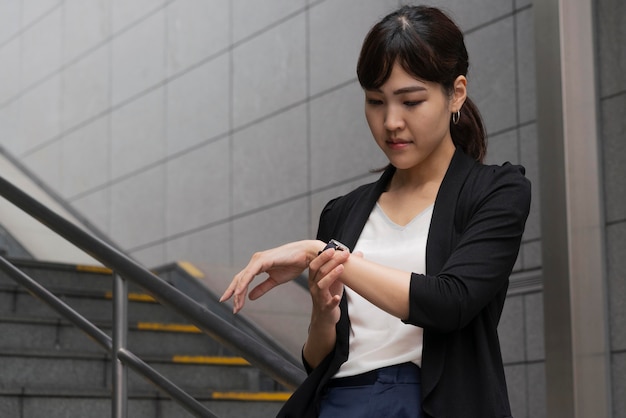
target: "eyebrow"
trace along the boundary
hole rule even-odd
[[[404,87],[393,91],[394,96],[395,95],[399,95],[407,93],[416,92],[426,91],[427,90],[425,87],[421,86],[407,86],[409,87]],[[370,89],[370,91],[381,93],[383,92],[380,88],[373,88],[375,89]]]

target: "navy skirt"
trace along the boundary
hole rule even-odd
[[[375,370],[355,376],[333,379],[328,384],[321,402],[320,418],[379,418],[383,417],[406,418],[422,418],[420,371],[419,367],[413,363],[405,363]]]

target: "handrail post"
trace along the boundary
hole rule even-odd
[[[128,282],[117,273],[114,274],[113,305],[113,330],[112,341],[113,345],[112,366],[113,399],[112,412],[112,418],[127,418],[127,413],[128,398],[127,389],[127,368],[118,357],[120,350],[126,348],[127,343],[128,321]]]

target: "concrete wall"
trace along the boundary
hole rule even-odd
[[[363,36],[375,21],[401,3],[397,0],[150,0],[2,0],[0,10],[0,143],[125,249],[149,267],[184,258],[204,270],[209,284],[218,288],[259,249],[314,236],[319,213],[327,200],[375,178],[367,172],[386,163],[369,134],[362,111],[362,94],[355,77],[356,60]],[[465,32],[470,56],[469,92],[483,113],[489,133],[488,163],[509,161],[525,165],[532,183],[538,184],[533,17],[531,0],[442,0],[429,2],[448,10]],[[626,296],[626,197],[625,147],[626,78],[624,1],[598,0],[598,63],[602,96],[601,104],[607,226],[607,250],[615,394],[626,389],[626,309],[620,301]],[[540,203],[536,186],[532,208],[500,330],[512,403],[516,418],[546,416],[542,316]],[[275,332],[278,316],[292,320],[277,327],[292,336],[289,348],[297,352],[308,322],[308,295],[289,287],[251,309],[262,324]],[[626,417],[623,397],[615,396],[616,416]]]

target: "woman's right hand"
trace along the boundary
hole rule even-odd
[[[350,255],[349,251],[337,251],[333,249],[327,249],[310,262],[308,284],[310,293],[312,298],[312,323],[323,323],[334,326],[338,322],[340,315],[339,304],[343,294],[344,285],[339,279],[343,271],[343,263],[348,259]]]

